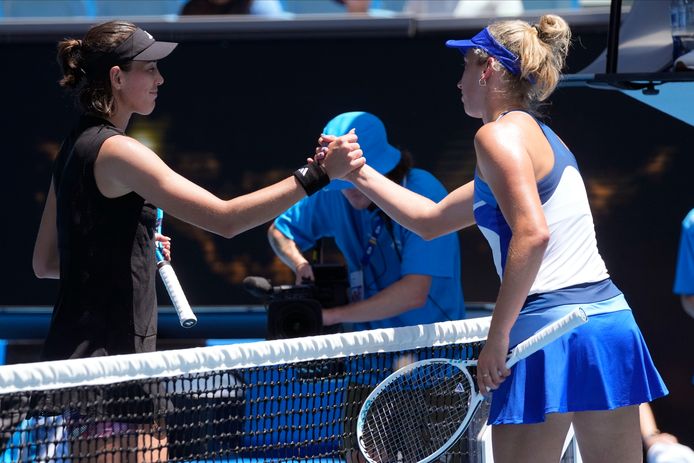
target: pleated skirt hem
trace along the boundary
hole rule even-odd
[[[546,414],[588,411],[604,411],[651,401],[668,393],[667,389],[654,365],[643,338],[630,310],[621,310],[613,312],[591,315],[588,322],[527,358],[517,363],[512,369],[512,373],[493,394],[488,424],[526,424],[544,422]]]

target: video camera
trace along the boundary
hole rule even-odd
[[[282,339],[332,333],[339,332],[340,325],[324,327],[322,321],[322,315],[321,310],[347,304],[349,287],[346,268],[342,265],[326,264],[313,264],[312,268],[315,281],[299,285],[290,285],[272,286],[268,280],[262,277],[252,276],[246,277],[243,282],[245,289],[251,294],[263,300],[267,306],[267,339]]]

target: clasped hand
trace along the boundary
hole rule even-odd
[[[315,162],[324,167],[330,179],[338,179],[346,177],[348,174],[357,170],[365,164],[365,158],[358,142],[358,137],[353,128],[345,135],[339,137],[322,134],[319,138],[314,157],[306,160],[310,163]]]

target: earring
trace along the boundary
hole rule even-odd
[[[486,78],[485,80],[482,76],[478,81],[479,86],[484,87],[487,85],[486,82]]]

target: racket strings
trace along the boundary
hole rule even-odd
[[[369,408],[362,431],[362,445],[368,456],[374,461],[399,463],[418,462],[436,452],[450,439],[460,426],[465,417],[471,401],[472,385],[460,369],[447,363],[432,363],[415,368],[408,373],[399,377],[388,385]]]

